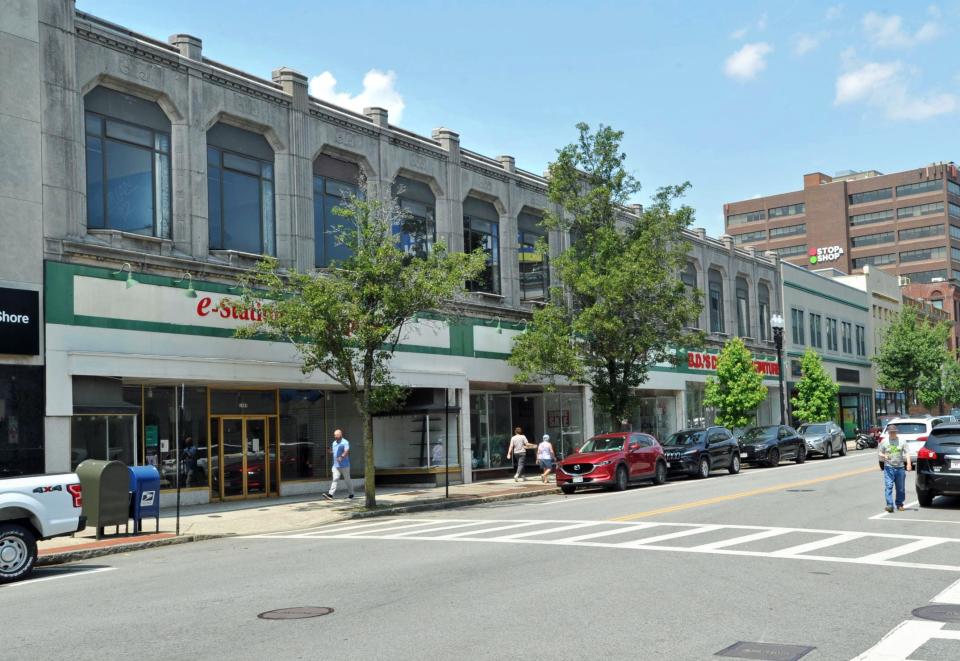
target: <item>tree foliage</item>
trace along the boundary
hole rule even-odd
[[[675,360],[675,346],[697,346],[702,338],[686,328],[699,315],[701,304],[698,292],[688,293],[678,276],[685,264],[688,247],[681,232],[691,224],[694,211],[688,206],[673,207],[690,184],[661,188],[636,222],[621,210],[641,186],[624,168],[625,155],[619,150],[623,133],[601,125],[595,132],[581,122],[578,141],[559,150],[557,159],[549,168],[549,198],[562,212],[545,214],[544,227],[570,232],[572,243],[552,264],[561,286],[552,288],[547,305],[535,312],[526,332],[516,339],[509,362],[518,369],[517,382],[553,382],[560,377],[590,385],[596,409],[606,412],[612,425],[628,417],[637,401],[636,388],[647,380],[649,369],[658,362]]]
[[[349,392],[363,421],[366,506],[375,507],[375,466],[372,415],[400,405],[407,391],[393,382],[389,365],[399,342],[403,341],[417,313],[442,308],[463,291],[464,283],[478,276],[486,260],[482,253],[449,253],[442,242],[435,243],[427,255],[411,255],[400,248],[394,229],[409,218],[395,199],[384,200],[353,195],[333,212],[346,219],[336,239],[349,249],[349,257],[325,270],[306,273],[280,269],[275,259],[263,259],[255,270],[242,279],[242,305],[258,310],[253,323],[236,331],[239,337],[261,337],[293,343],[303,362],[303,373],[322,372]]]
[[[732,428],[744,427],[754,420],[757,407],[766,399],[768,390],[755,366],[750,352],[738,336],[725,342],[718,359],[716,377],[709,377],[706,384],[704,405],[716,409],[716,424]]]
[[[917,399],[922,405],[931,410],[938,407],[943,414],[944,404],[955,404],[960,402],[960,365],[945,352],[944,362],[937,374],[921,376],[917,389]]]
[[[947,322],[934,324],[924,318],[912,307],[904,306],[893,322],[884,331],[878,354],[874,359],[877,366],[878,380],[885,388],[905,391],[909,397],[925,398],[927,402],[938,403],[942,394],[941,369],[947,358],[946,343],[951,330]]]
[[[825,422],[835,418],[838,406],[839,385],[835,383],[824,369],[819,354],[812,349],[807,349],[801,360],[801,369],[802,375],[796,386],[796,396],[791,399],[793,417],[800,423],[810,423]]]

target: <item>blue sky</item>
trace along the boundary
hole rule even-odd
[[[694,185],[687,200],[697,211],[697,223],[716,236],[722,232],[722,203],[801,188],[804,172],[875,169],[891,172],[958,158],[956,129],[960,105],[960,66],[955,55],[960,1],[942,2],[684,2],[514,2],[454,3],[436,1],[319,3],[278,0],[267,2],[77,0],[77,8],[160,39],[182,31],[202,38],[206,56],[266,78],[277,67],[290,66],[312,78],[311,91],[348,106],[386,105],[402,127],[428,136],[432,128],[444,125],[460,133],[463,147],[489,155],[513,154],[519,167],[541,174],[559,146],[574,140],[576,122],[603,123],[624,130],[628,167],[643,183],[640,203],[659,186],[688,180]]]

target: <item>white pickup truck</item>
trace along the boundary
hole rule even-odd
[[[37,540],[70,534],[83,530],[86,524],[86,518],[82,513],[82,490],[78,475],[70,473],[0,479],[0,585],[25,578],[32,572],[37,558]]]

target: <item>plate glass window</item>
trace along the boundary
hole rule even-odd
[[[715,333],[724,333],[723,291],[723,281],[720,272],[714,269],[710,269],[708,278],[710,326],[710,332]]]
[[[435,212],[435,198],[429,186],[425,183],[398,176],[394,183],[392,194],[398,198],[399,205],[405,216],[394,224],[394,233],[398,235],[400,248],[410,256],[426,257],[432,247],[436,237]]]
[[[162,238],[171,238],[171,189],[170,122],[156,104],[98,86],[85,97],[85,120],[87,227],[93,229],[107,229]]]

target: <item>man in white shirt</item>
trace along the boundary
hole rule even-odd
[[[506,459],[510,460],[515,454],[517,458],[517,468],[514,479],[515,482],[521,479],[527,481],[524,474],[526,459],[526,450],[535,448],[536,446],[530,442],[525,435],[523,435],[521,427],[515,427],[514,434],[510,441]]]

